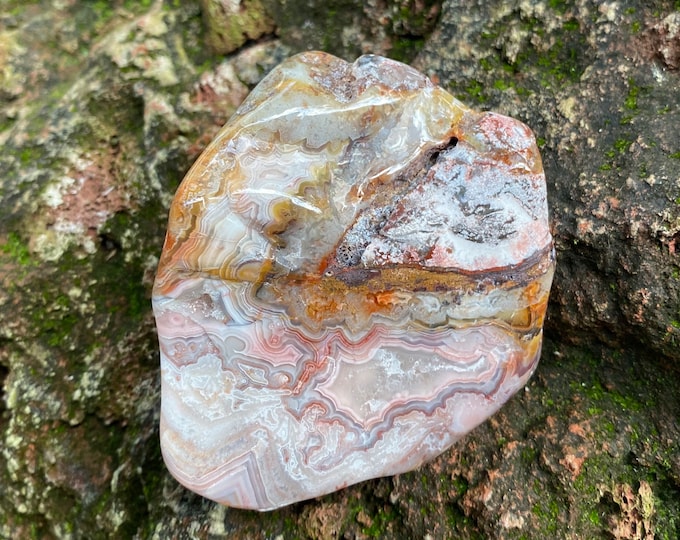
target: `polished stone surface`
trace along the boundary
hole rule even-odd
[[[173,202],[153,297],[161,350],[162,384],[161,441],[164,459],[171,473],[186,487],[228,506],[266,510],[321,495],[366,479],[408,471],[435,457],[500,408],[531,376],[540,355],[543,322],[554,266],[542,165],[532,132],[523,124],[502,115],[472,111],[411,67],[377,56],[363,56],[352,64],[323,53],[309,52],[286,60],[259,84],[189,171]]]

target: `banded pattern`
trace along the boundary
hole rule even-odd
[[[330,492],[365,479],[407,471],[436,456],[492,414],[529,380],[540,355],[543,322],[554,266],[543,170],[532,133],[521,123],[498,114],[473,112],[409,66],[375,56],[363,56],[352,64],[316,51],[288,59],[262,81],[190,170],[175,196],[153,294],[161,352],[162,383],[161,444],[167,467],[182,485],[229,506],[267,510]]]

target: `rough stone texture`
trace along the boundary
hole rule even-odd
[[[198,2],[24,2],[9,0],[0,15],[0,345],[1,410],[0,439],[0,536],[8,538],[277,538],[560,538],[677,538],[680,534],[680,399],[677,394],[680,353],[680,155],[677,3],[669,1],[445,2],[429,24],[406,31],[406,12],[387,2],[343,3],[335,13],[291,0],[284,11],[296,21],[287,25],[270,9],[279,33],[225,58],[208,53]],[[517,117],[532,127],[541,142],[559,259],[542,363],[524,393],[440,458],[412,473],[367,482],[319,499],[263,515],[220,507],[182,489],[162,467],[157,439],[159,396],[158,359],[149,296],[171,196],[189,166],[261,75],[288,53],[304,48],[352,46],[409,60],[469,105]],[[426,2],[399,3],[416,13]],[[365,20],[380,14],[382,31]],[[312,28],[302,41],[295,34]]]
[[[425,38],[432,32],[441,10],[441,0],[372,0],[361,2],[354,0],[309,0],[305,1],[261,0],[275,21],[278,35],[282,41],[296,51],[318,49],[352,60],[362,54],[381,54],[397,60],[409,62],[423,45]]]
[[[233,52],[249,40],[255,40],[267,34],[271,34],[275,28],[273,22],[260,0],[200,0],[206,31],[206,41],[216,54],[225,54]]]

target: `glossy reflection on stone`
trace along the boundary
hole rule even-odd
[[[186,487],[228,506],[266,510],[321,495],[366,479],[409,471],[442,452],[488,417],[527,382],[539,358],[544,317],[554,266],[542,165],[532,132],[520,122],[497,114],[474,112],[410,67],[378,56],[363,56],[352,64],[316,51],[293,57],[268,74],[188,172],[173,202],[153,296],[161,350],[162,384],[161,439],[163,455],[170,472]]]

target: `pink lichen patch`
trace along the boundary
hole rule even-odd
[[[113,147],[106,153],[91,155],[75,161],[74,165],[59,180],[48,185],[42,192],[40,217],[33,224],[31,237],[29,243],[29,249],[43,260],[50,261],[58,260],[66,250],[75,245],[86,253],[92,253],[98,248],[98,235],[102,232],[102,227],[115,213],[134,209],[135,203],[128,195],[121,178],[122,174],[118,169],[118,147]]]
[[[586,438],[586,433],[582,425],[575,423],[569,425],[569,432],[582,438]]]
[[[45,454],[42,458],[45,465],[45,476],[52,485],[68,491],[76,491],[80,497],[86,500],[104,491],[109,487],[113,473],[113,465],[111,455],[106,455],[98,448],[95,436],[101,436],[103,432],[97,432],[83,424],[75,427],[70,427],[68,431],[52,429],[48,437],[52,439],[45,447]],[[84,440],[89,443],[83,444]]]
[[[78,232],[94,238],[97,235],[101,226],[116,212],[130,208],[130,199],[117,184],[112,162],[108,158],[103,162],[89,161],[66,176],[57,188],[58,191],[48,204],[47,225],[60,228],[65,232]]]
[[[674,71],[680,69],[680,14],[674,12],[641,34],[641,36],[634,42],[636,46],[636,51],[647,60],[661,61],[665,68]]]
[[[198,83],[194,87],[194,91],[190,101],[203,106],[208,106],[211,110],[224,114],[226,104],[226,110],[231,110],[239,106],[246,96],[248,92],[247,88],[238,78],[231,64],[224,62],[211,71],[206,72],[202,74]]]
[[[181,98],[182,107],[193,112],[210,113],[206,116],[211,119],[211,125],[206,126],[204,133],[195,143],[196,150],[190,149],[190,155],[194,154],[197,156],[207,145],[221,127],[246,97],[248,93],[248,89],[238,78],[231,64],[224,62],[212,70],[202,74],[199,80],[194,86],[191,92],[183,94]]]
[[[564,458],[560,459],[560,464],[570,471],[574,479],[580,475],[583,464],[586,458],[583,455],[579,456],[569,453]]]

